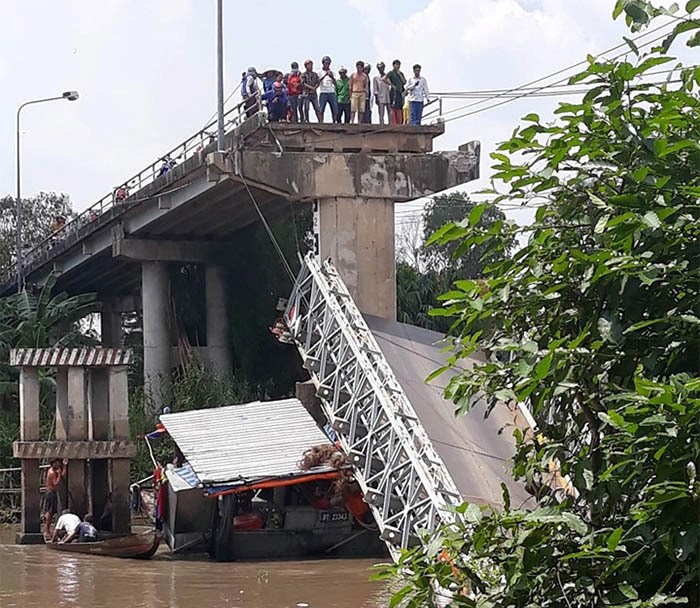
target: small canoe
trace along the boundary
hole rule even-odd
[[[123,558],[148,559],[154,555],[158,548],[162,535],[158,532],[147,532],[149,533],[134,534],[88,543],[73,542],[69,543],[49,543],[45,545],[52,550],[93,555],[99,555]]]

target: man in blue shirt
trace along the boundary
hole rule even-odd
[[[97,542],[97,531],[93,524],[94,524],[94,520],[92,514],[86,514],[82,522],[80,522],[73,532],[67,536],[63,542],[69,543],[77,538],[79,543],[93,542]]]
[[[288,101],[286,93],[282,82],[275,82],[273,86],[272,95],[268,97],[268,119],[272,122],[278,122],[285,119],[287,115]]]

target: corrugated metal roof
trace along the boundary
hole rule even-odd
[[[222,484],[226,482],[245,481],[285,477],[308,473],[299,469],[298,464],[305,450],[313,446],[330,442],[298,399],[288,399],[279,401],[259,402],[160,415],[161,421],[203,484]]]

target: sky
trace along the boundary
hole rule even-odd
[[[76,209],[84,209],[205,125],[216,108],[216,0],[2,0],[3,16],[0,31],[0,196],[15,193],[15,114],[23,101],[56,95],[66,90],[79,90],[78,102],[58,101],[23,109],[21,126],[22,192],[25,197],[42,190],[68,192]],[[618,44],[627,32],[624,22],[610,19],[614,0],[313,0],[239,2],[224,0],[225,78],[227,95],[239,83],[241,71],[250,65],[286,69],[291,61],[331,55],[335,67],[352,65],[358,59],[389,62],[401,58],[405,67],[420,62],[432,92],[513,87],[547,74]],[[548,116],[557,101],[528,99],[448,123],[446,134],[436,141],[436,149],[450,149],[475,138],[482,141],[482,176],[489,176],[489,152],[512,132],[519,118],[532,111]],[[466,189],[484,187],[486,178]]]

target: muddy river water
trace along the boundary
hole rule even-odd
[[[140,561],[57,553],[40,546],[14,546],[14,530],[0,527],[0,608],[286,608],[382,608],[388,605],[389,595],[385,584],[368,581],[372,571],[373,560],[334,560],[293,562],[217,563],[207,560],[173,560],[163,549],[150,561]]]

